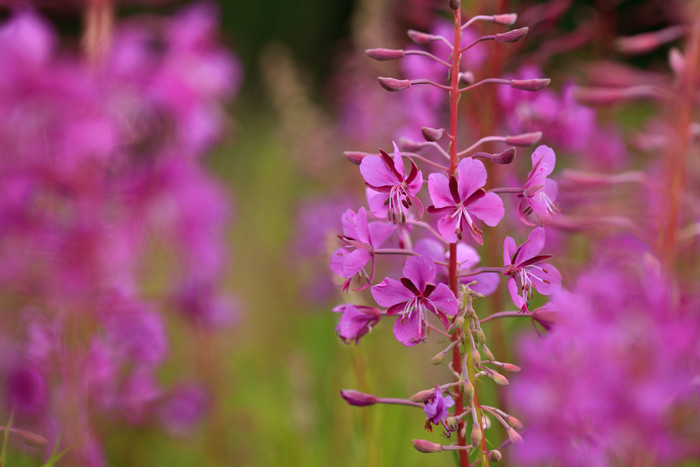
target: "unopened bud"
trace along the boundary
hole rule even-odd
[[[542,89],[548,85],[552,80],[545,78],[540,79],[511,79],[510,85],[512,88],[529,91],[537,91]]]
[[[513,364],[507,363],[503,363],[501,367],[504,371],[513,372],[517,372],[521,371],[521,367],[518,366]]]
[[[422,127],[421,132],[425,140],[429,142],[435,142],[441,139],[444,134],[444,129],[438,129],[427,127]]]
[[[359,165],[360,165],[361,162],[363,158],[367,156],[367,154],[365,153],[354,151],[345,151],[344,154],[347,160],[354,164]]]
[[[450,0],[448,1],[449,7],[453,10],[458,10],[460,7],[460,1],[458,0]]]
[[[40,447],[45,446],[49,441],[45,438],[37,434],[24,430],[12,428],[10,431],[16,435],[26,444],[33,447]]]
[[[507,14],[493,15],[493,22],[497,24],[506,25],[511,25],[516,22],[518,17],[516,13],[511,13]]]
[[[365,50],[365,54],[374,60],[383,61],[391,60],[401,58],[404,56],[404,51],[399,49],[374,48]]]
[[[404,137],[399,137],[399,144],[400,148],[404,151],[413,152],[417,151],[424,147],[424,143],[412,140]]]
[[[414,402],[425,402],[430,395],[434,394],[435,390],[433,389],[429,389],[431,390],[426,390],[420,391],[411,396],[409,399]]]
[[[488,457],[491,462],[498,462],[502,459],[502,455],[500,451],[498,450],[493,450],[489,452]]]
[[[481,366],[481,356],[478,350],[476,349],[472,349],[471,353],[471,357],[475,365],[479,366],[480,364]]]
[[[522,436],[518,433],[512,428],[508,428],[507,431],[508,436],[510,440],[513,444],[518,444],[523,442]]]
[[[482,351],[487,360],[495,361],[495,357],[488,347],[485,345],[482,346]]]
[[[485,340],[485,335],[482,329],[476,329],[474,332],[477,343],[478,344],[480,345],[484,343],[486,339]]]
[[[463,385],[463,390],[464,394],[466,397],[467,401],[471,401],[473,399],[474,393],[474,387],[472,383],[468,380],[464,380]]]
[[[620,38],[615,41],[615,46],[618,51],[628,54],[643,54],[654,50],[664,44],[678,39],[685,34],[685,30],[683,26],[672,26],[661,30],[639,34],[632,36],[624,37]]]
[[[535,144],[541,140],[542,136],[542,132],[533,132],[510,136],[505,136],[505,142],[512,145],[517,146],[530,146]]]
[[[462,329],[463,329],[465,320],[464,321],[464,317],[460,315],[461,316],[458,316],[450,326],[447,332],[450,334],[452,334]]]
[[[442,445],[430,442],[426,440],[414,439],[412,443],[415,449],[423,453],[434,453],[441,452],[443,449]]]
[[[393,78],[387,77],[378,77],[378,81],[383,88],[389,91],[394,92],[402,90],[409,88],[411,84],[410,80],[401,80]]]
[[[483,438],[481,427],[480,427],[476,424],[475,423],[472,427],[471,433],[470,437],[472,446],[478,446],[480,445]]]
[[[448,416],[446,419],[446,424],[449,426],[454,426],[458,425],[459,421],[455,416]]]
[[[378,401],[375,395],[368,394],[353,390],[341,390],[340,394],[350,405],[357,406],[366,406],[373,405]]]
[[[506,422],[512,427],[516,429],[522,430],[524,428],[522,423],[521,423],[519,419],[510,415],[506,415],[505,418]]]
[[[410,39],[415,43],[420,45],[424,45],[428,44],[434,40],[435,40],[436,36],[426,33],[413,30],[408,30],[407,33]]]
[[[499,33],[495,35],[495,40],[501,42],[515,42],[519,40],[525,36],[528,32],[529,28],[524,26],[523,28],[516,29],[503,33]]]
[[[488,374],[491,378],[497,385],[502,386],[509,385],[509,381],[504,376],[497,372],[492,372]]]
[[[431,358],[430,363],[434,365],[438,365],[442,363],[444,361],[446,354],[444,351],[437,353],[434,357]]]

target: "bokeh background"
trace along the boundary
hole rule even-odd
[[[344,159],[342,151],[352,149],[371,151],[390,147],[393,121],[358,136],[348,133],[346,88],[377,88],[374,76],[396,70],[390,65],[371,63],[361,53],[362,48],[401,45],[405,28],[426,28],[424,13],[440,2],[398,0],[272,0],[264,2],[229,0],[219,2],[221,39],[240,59],[244,75],[243,86],[227,108],[230,119],[224,136],[206,163],[225,185],[234,206],[234,220],[229,229],[230,263],[224,285],[241,301],[234,327],[217,331],[193,331],[175,320],[168,323],[172,351],[161,373],[164,380],[183,374],[205,380],[211,391],[211,406],[195,429],[176,437],[150,425],[111,430],[105,446],[111,466],[326,466],[453,465],[451,454],[426,457],[410,447],[411,438],[440,439],[439,433],[425,434],[423,411],[383,405],[369,409],[350,407],[339,397],[338,390],[347,387],[388,396],[411,395],[444,376],[445,368],[428,366],[427,362],[440,349],[436,343],[406,348],[393,338],[390,327],[381,322],[358,346],[343,344],[333,331],[338,319],[330,310],[335,304],[345,301],[326,266],[328,256],[335,247],[333,229],[340,229],[339,216],[345,208],[359,206],[364,192],[358,170]],[[555,80],[570,71],[584,77],[583,60],[611,56],[610,38],[664,27],[677,21],[668,1],[630,0],[569,1],[545,34],[571,34],[584,27],[593,29],[591,40],[571,53],[551,56],[543,65]],[[73,9],[58,9],[48,1],[39,8],[68,38],[77,36],[82,21]],[[117,12],[121,18],[146,12],[168,14],[190,2],[167,2],[155,5],[122,5]],[[664,52],[628,59],[630,63],[652,68],[665,66]],[[36,466],[36,460],[20,450],[11,450],[6,466]],[[503,337],[512,340],[518,331],[533,332],[529,324],[508,322]],[[500,2],[521,12],[542,2]],[[650,110],[642,106],[629,112],[630,125]],[[488,8],[487,1],[463,1],[466,7]],[[535,32],[531,52],[545,43]]]

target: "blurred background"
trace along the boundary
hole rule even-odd
[[[440,17],[445,2],[428,0],[273,0],[262,2],[235,0],[218,2],[220,39],[239,59],[243,83],[227,104],[225,129],[204,164],[229,194],[233,215],[226,232],[228,251],[222,289],[238,297],[234,325],[224,328],[194,328],[177,319],[165,319],[170,351],[158,374],[161,381],[191,378],[206,385],[207,405],[197,422],[185,430],[164,430],[161,424],[105,421],[100,433],[109,465],[118,466],[322,466],[453,465],[450,454],[427,457],[411,448],[411,438],[440,439],[440,433],[425,433],[423,412],[395,406],[351,407],[340,398],[338,391],[346,387],[394,398],[410,395],[445,377],[446,368],[430,366],[427,361],[442,348],[435,342],[407,349],[394,339],[389,325],[381,323],[357,345],[343,343],[334,332],[338,319],[330,308],[347,300],[327,266],[329,254],[337,247],[335,234],[341,232],[340,215],[348,208],[357,209],[363,202],[363,186],[358,169],[343,158],[343,150],[375,151],[389,148],[398,128],[409,124],[408,110],[389,101],[397,95],[381,92],[374,77],[400,75],[395,63],[373,63],[361,53],[368,47],[400,47],[405,45],[405,28],[428,30]],[[580,0],[572,1],[500,1],[498,6],[521,13],[535,24],[520,52],[543,69],[557,90],[570,75],[586,80],[586,59],[615,57],[609,39],[678,23],[674,2],[642,0]],[[35,5],[68,43],[78,43],[83,23],[79,8],[46,1]],[[117,7],[117,18],[173,14],[192,2],[127,2]],[[36,449],[17,446],[9,451],[5,466],[37,466]],[[664,51],[626,59],[630,63],[651,69],[667,67]],[[529,324],[507,322],[500,338],[510,341],[518,330],[532,331]],[[464,0],[465,10],[488,12],[495,2]],[[548,49],[555,37],[567,37],[571,44],[560,50]],[[502,70],[513,74],[523,62],[514,55]],[[644,105],[630,112],[629,122],[652,111]],[[579,238],[580,248],[569,261],[578,262],[588,254]],[[0,7],[0,21],[8,18],[16,4]],[[166,265],[154,265],[156,273]]]

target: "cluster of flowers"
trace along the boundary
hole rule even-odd
[[[107,465],[97,433],[100,421],[119,419],[132,423],[160,424],[177,432],[194,425],[208,405],[203,386],[187,383],[171,389],[162,388],[156,373],[167,357],[169,347],[163,311],[176,310],[191,326],[211,328],[230,322],[235,316],[235,301],[218,293],[225,258],[224,231],[229,214],[227,195],[206,170],[203,157],[221,132],[224,116],[222,101],[235,93],[240,77],[238,63],[215,39],[216,15],[208,5],[195,5],[170,18],[129,19],[118,25],[98,65],[67,51],[45,20],[29,9],[17,9],[0,28],[0,227],[0,287],[6,315],[0,338],[3,358],[0,362],[5,417],[14,412],[14,425],[47,438],[49,450],[60,436],[77,465]],[[164,285],[151,277],[153,264],[166,268]],[[163,247],[174,254],[162,255]]]
[[[336,330],[344,342],[358,341],[380,321],[395,315],[393,329],[395,338],[408,347],[426,341],[431,331],[447,340],[447,347],[432,359],[437,364],[450,355],[451,381],[420,392],[408,399],[382,398],[348,389],[340,393],[350,405],[365,406],[380,403],[401,404],[425,409],[427,427],[441,424],[447,437],[457,431],[457,443],[445,445],[414,439],[414,446],[422,452],[459,451],[461,465],[468,465],[468,451],[476,452],[484,464],[501,456],[500,450],[487,448],[484,433],[487,417],[494,417],[505,428],[512,443],[520,441],[520,421],[500,409],[480,404],[475,387],[477,380],[491,380],[500,386],[509,383],[500,371],[519,371],[517,366],[497,360],[487,346],[480,319],[473,306],[474,300],[494,292],[501,276],[507,277],[509,294],[518,310],[510,313],[540,321],[539,310],[530,310],[534,292],[549,296],[559,289],[562,277],[556,268],[545,261],[552,255],[541,254],[545,246],[545,231],[541,226],[532,229],[527,240],[519,245],[509,236],[503,243],[503,265],[476,267],[481,258],[469,240],[480,246],[484,243],[483,225],[497,227],[506,214],[500,192],[518,199],[512,216],[530,227],[549,219],[558,210],[556,182],[548,178],[555,166],[555,152],[547,146],[538,146],[531,155],[531,170],[520,186],[487,188],[488,174],[482,159],[502,166],[514,161],[517,146],[526,147],[536,144],[541,137],[539,131],[508,136],[485,136],[466,149],[458,148],[459,95],[478,87],[493,84],[532,92],[544,89],[549,79],[487,78],[477,81],[463,54],[485,41],[516,42],[526,35],[528,28],[480,36],[474,29],[479,21],[505,26],[515,24],[517,15],[476,16],[463,22],[460,2],[450,2],[455,22],[450,35],[425,33],[411,30],[408,37],[422,49],[367,49],[366,54],[380,62],[414,55],[425,61],[422,70],[430,76],[413,79],[378,78],[380,85],[389,91],[399,91],[421,85],[434,88],[440,97],[449,92],[449,130],[422,126],[423,142],[402,138],[399,146],[394,142],[393,155],[347,152],[345,157],[358,165],[365,184],[369,209],[349,210],[343,215],[343,246],[333,253],[330,265],[333,272],[345,279],[342,289],[360,291],[368,288],[378,307],[346,303],[333,309],[342,315]],[[377,256],[406,257],[400,277],[375,280]],[[507,149],[496,153],[476,152],[485,143],[506,143]],[[430,204],[420,194],[425,185],[423,170],[433,170],[426,179]],[[467,415],[471,416],[471,444],[467,444]],[[441,56],[424,49],[440,44]]]

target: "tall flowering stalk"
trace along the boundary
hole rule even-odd
[[[561,278],[556,268],[541,261],[552,255],[542,255],[545,237],[543,228],[532,230],[529,240],[519,246],[509,236],[504,246],[504,265],[476,267],[480,256],[466,241],[481,245],[490,228],[498,225],[506,213],[499,193],[522,198],[516,217],[531,225],[557,213],[556,188],[546,180],[554,167],[554,152],[543,145],[534,152],[532,172],[521,187],[499,187],[487,189],[488,173],[483,161],[504,165],[513,162],[517,146],[526,147],[537,143],[542,133],[532,132],[506,136],[485,135],[466,148],[460,145],[460,96],[475,89],[494,85],[535,92],[550,84],[548,78],[511,79],[492,77],[476,80],[474,71],[466,68],[464,58],[486,41],[515,42],[527,35],[527,27],[480,36],[474,31],[478,22],[510,27],[518,20],[516,14],[482,15],[465,20],[459,1],[449,1],[453,23],[449,36],[410,30],[408,36],[420,49],[368,49],[367,56],[382,61],[414,56],[424,59],[426,75],[446,78],[444,82],[430,78],[402,79],[381,76],[378,83],[389,92],[401,91],[421,85],[447,95],[448,119],[435,112],[421,129],[424,142],[403,138],[394,144],[393,158],[380,149],[380,155],[348,151],[347,158],[358,165],[365,183],[370,211],[379,219],[373,223],[375,233],[383,226],[382,243],[393,228],[397,248],[380,248],[368,226],[365,208],[346,214],[343,222],[354,221],[341,238],[346,245],[335,253],[331,263],[333,271],[345,278],[345,291],[358,276],[362,289],[374,283],[375,259],[387,254],[406,258],[399,278],[387,277],[371,287],[371,295],[379,308],[367,305],[343,304],[333,310],[343,313],[337,331],[344,342],[358,341],[377,323],[395,315],[394,336],[407,347],[422,344],[434,333],[446,341],[446,347],[431,360],[435,363],[447,361],[452,380],[434,385],[405,399],[379,397],[350,390],[341,391],[342,396],[350,405],[399,404],[424,409],[426,430],[440,424],[446,437],[457,441],[444,445],[424,440],[413,440],[414,447],[421,452],[458,451],[460,465],[469,466],[472,452],[483,466],[502,457],[500,451],[488,447],[485,433],[492,417],[504,427],[511,443],[520,442],[520,421],[498,408],[480,404],[477,382],[489,380],[500,386],[509,384],[502,372],[519,371],[519,366],[497,360],[490,350],[480,323],[511,314],[480,318],[475,307],[481,297],[494,291],[494,277],[509,277],[509,287],[519,315],[538,320],[537,312],[527,308],[534,291],[550,295],[560,286]],[[433,171],[427,176],[430,202],[425,212],[420,197],[424,171]],[[505,143],[507,148],[495,153],[477,151],[488,143]],[[372,273],[361,273],[370,260]]]

